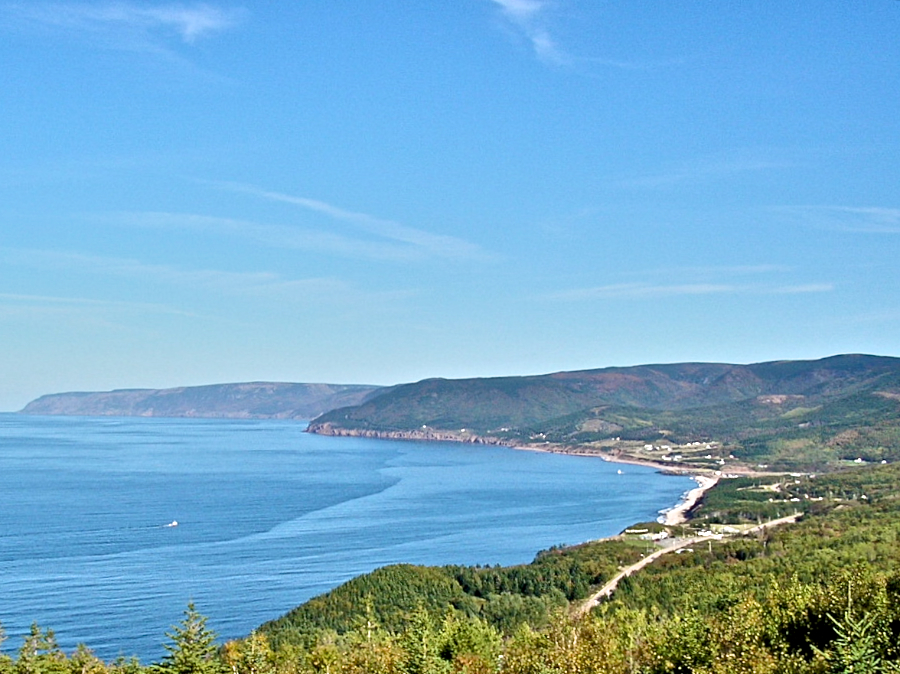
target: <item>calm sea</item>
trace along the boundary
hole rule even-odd
[[[136,655],[146,664],[164,656],[165,631],[180,620],[187,602],[192,599],[222,639],[236,637],[355,576],[390,563],[451,564],[510,564],[530,562],[538,550],[615,534],[630,523],[654,519],[660,509],[672,506],[692,484],[688,478],[667,476],[645,468],[611,464],[600,460],[485,447],[321,437],[302,433],[306,425],[293,422],[51,417],[0,414],[0,620],[9,638],[5,649],[15,651],[32,622],[54,630],[65,651],[85,642],[103,659]]]

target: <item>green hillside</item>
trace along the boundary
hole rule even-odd
[[[317,418],[309,427],[313,433],[492,441],[514,444],[537,443],[584,445],[614,440],[622,444],[613,448],[629,452],[646,443],[662,442],[671,445],[716,442],[727,446],[727,454],[749,463],[767,463],[782,468],[813,468],[845,460],[900,460],[900,359],[846,354],[816,361],[783,361],[753,365],[685,364],[615,368],[538,376],[457,380],[432,379],[387,389],[358,406],[336,409]]]
[[[616,539],[541,553],[532,564],[516,567],[387,567],[353,580],[262,627],[250,640],[231,644],[232,664],[239,666],[250,643],[265,644],[275,671],[280,657],[289,657],[298,671],[333,671],[504,672],[519,674],[549,672],[665,673],[786,672],[800,673],[895,672],[900,664],[900,519],[900,467],[891,465],[850,469],[823,476],[743,478],[723,481],[710,492],[687,526],[638,525]],[[672,536],[698,542],[669,553],[621,582],[611,599],[581,618],[575,608],[619,569],[659,547],[637,533],[664,529]],[[756,529],[759,522],[787,514],[799,515],[800,521],[768,529]],[[366,654],[365,670],[358,662]]]
[[[349,632],[370,614],[384,628],[395,632],[404,630],[416,609],[423,608],[434,617],[442,617],[449,609],[463,616],[484,621],[503,633],[510,634],[521,624],[540,625],[546,624],[552,611],[586,597],[590,587],[603,583],[614,575],[620,566],[637,562],[648,546],[625,540],[611,540],[540,553],[532,564],[512,567],[427,567],[408,565],[389,566],[351,580],[337,588],[296,608],[284,616],[262,626],[259,630],[274,644],[310,644],[321,631]]]

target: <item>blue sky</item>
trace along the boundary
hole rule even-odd
[[[656,362],[701,361],[751,362],[858,352],[900,356],[900,1],[859,2],[511,0],[220,3],[0,1],[0,409],[14,410],[41,393],[259,380],[389,384],[426,378],[522,374]]]

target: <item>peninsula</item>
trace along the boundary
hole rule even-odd
[[[360,404],[380,388],[375,386],[307,383],[253,382],[161,389],[127,389],[104,392],[74,392],[45,395],[27,404],[20,413],[38,415],[171,417],[255,419],[283,419],[308,420],[337,407]]]

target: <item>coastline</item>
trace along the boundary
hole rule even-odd
[[[604,451],[593,448],[581,448],[568,446],[549,444],[545,446],[523,445],[517,445],[509,444],[510,448],[526,451],[535,451],[562,454],[573,456],[579,456],[599,458],[608,462],[654,468],[665,474],[698,476],[701,472],[694,468],[690,468],[663,462],[637,458],[615,452]]]
[[[603,452],[595,450],[580,450],[573,448],[554,446],[545,448],[532,446],[512,446],[512,448],[525,451],[532,451],[545,452],[577,456],[596,457],[608,462],[654,468],[663,473],[674,475],[688,475],[699,484],[695,487],[683,494],[679,502],[672,507],[661,511],[659,521],[666,526],[675,526],[686,523],[689,519],[689,513],[702,499],[706,492],[715,486],[720,481],[718,476],[703,474],[689,469],[676,467],[662,463],[630,457],[624,457],[616,453]]]
[[[622,455],[617,452],[602,451],[594,448],[579,448],[551,443],[540,445],[519,444],[498,438],[480,436],[474,433],[439,430],[426,427],[415,431],[384,431],[341,428],[330,423],[318,424],[311,423],[306,432],[322,435],[400,440],[450,442],[502,446],[517,450],[550,453],[598,458],[609,462],[653,468],[664,474],[691,476],[699,485],[685,493],[673,507],[661,511],[660,522],[668,526],[674,526],[687,522],[689,513],[702,499],[706,492],[718,483],[719,477],[689,468]]]
[[[367,429],[348,429],[337,426],[330,422],[320,423],[311,422],[306,431],[311,434],[338,437],[357,437],[379,439],[436,442],[451,442],[505,447],[523,451],[531,451],[595,457],[612,462],[656,468],[666,474],[690,475],[699,474],[699,470],[661,462],[641,459],[592,448],[580,448],[552,443],[546,443],[542,445],[517,443],[511,440],[489,436],[483,436],[467,431],[449,431],[424,426],[420,429],[390,431]]]
[[[691,476],[699,485],[686,493],[681,501],[674,507],[664,512],[661,518],[663,524],[667,526],[674,526],[682,524],[688,521],[688,514],[701,500],[707,491],[716,485],[719,481],[719,477],[699,476]]]

